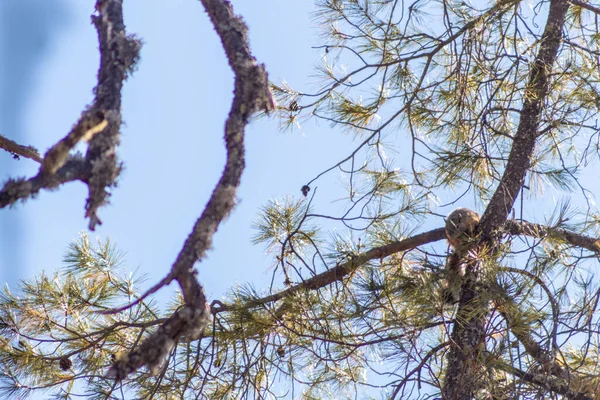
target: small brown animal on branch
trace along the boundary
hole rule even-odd
[[[445,270],[446,278],[442,288],[442,295],[444,302],[453,304],[458,302],[460,298],[462,279],[466,271],[466,266],[477,257],[468,250],[471,245],[476,234],[476,231],[480,218],[479,214],[467,208],[458,208],[450,213],[446,219],[446,223],[445,232],[450,245],[455,249],[448,257],[446,261]]]
[[[451,246],[456,250],[460,252],[464,250],[469,244],[475,236],[476,228],[480,220],[479,214],[467,208],[458,208],[449,214],[446,220],[446,235]]]

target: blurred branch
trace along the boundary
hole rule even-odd
[[[185,304],[137,348],[118,360],[106,375],[120,381],[130,373],[145,365],[150,369],[151,373],[157,373],[177,341],[184,340],[192,340],[201,337],[210,320],[210,310],[203,288],[198,281],[193,267],[196,262],[202,259],[212,244],[212,238],[219,225],[234,207],[236,193],[245,164],[244,131],[251,115],[260,110],[268,112],[274,107],[268,85],[268,78],[264,65],[258,64],[250,52],[246,25],[241,18],[236,16],[230,3],[225,0],[201,0],[221,40],[231,67],[235,75],[235,84],[234,97],[229,115],[225,125],[225,138],[227,154],[225,169],[202,214],[196,223],[172,267],[170,274],[179,284]],[[165,286],[172,280],[166,279]]]
[[[547,351],[535,340],[527,323],[524,319],[518,305],[514,301],[503,289],[494,299],[498,310],[504,318],[510,330],[523,346],[525,350],[539,365],[544,372],[552,374],[564,379],[568,378],[568,374],[556,361],[555,357],[551,352]],[[558,318],[557,310],[553,307],[553,317],[554,323],[557,323],[556,319]],[[555,343],[555,338],[552,338],[551,342]],[[555,303],[555,299],[550,300]]]
[[[54,145],[46,152],[41,169],[43,174],[54,174],[64,163],[67,159],[70,151],[80,140],[85,139],[89,140],[96,134],[102,131],[108,124],[106,119],[104,119],[102,112],[95,113],[84,112],[79,121],[67,136]]]
[[[600,253],[600,239],[595,238],[573,232],[565,229],[559,228],[548,227],[540,224],[524,221],[508,220],[505,225],[506,231],[514,235],[525,235],[538,238],[555,237],[563,240],[572,245],[586,249],[596,253]]]
[[[96,96],[93,103],[83,114],[78,124],[64,140],[70,146],[94,129],[99,129],[90,140],[85,160],[92,166],[90,179],[88,181],[88,196],[85,216],[89,218],[89,229],[94,230],[95,226],[101,222],[97,215],[98,208],[107,203],[109,195],[108,189],[114,186],[121,169],[116,153],[116,148],[120,141],[122,87],[125,80],[132,71],[139,58],[141,43],[135,36],[127,35],[123,19],[122,0],[97,0],[96,5],[97,15],[92,15],[92,21],[98,33],[100,56],[100,67],[98,73],[98,83],[94,90]],[[106,127],[101,127],[106,120]]]
[[[82,157],[75,156],[68,159],[64,165],[53,174],[49,175],[45,175],[39,174],[32,178],[28,179],[9,179],[0,192],[0,209],[13,204],[19,200],[24,200],[33,196],[43,189],[53,189],[65,183],[78,180],[86,183],[90,176],[89,166]]]
[[[124,81],[131,72],[139,57],[141,43],[135,37],[126,35],[123,21],[121,0],[99,0],[96,5],[97,15],[91,16],[98,33],[100,56],[100,63],[97,86],[94,88],[95,98],[92,104],[82,114],[79,121],[67,136],[52,146],[43,159],[31,157],[42,164],[37,175],[30,179],[9,180],[0,191],[0,207],[5,207],[19,200],[24,200],[36,194],[42,189],[51,189],[69,181],[80,180],[88,184],[89,195],[86,205],[86,217],[90,217],[89,227],[92,231],[97,224],[101,223],[97,215],[98,208],[107,202],[109,188],[114,186],[121,167],[117,159],[115,149],[119,142],[121,119],[121,91]],[[85,160],[77,156],[70,156],[69,151],[82,139],[90,140]]]
[[[600,7],[593,6],[592,4],[579,0],[569,0],[570,3],[574,5],[578,6],[584,9],[591,11],[596,14],[600,15]]]
[[[40,156],[37,150],[30,146],[23,146],[7,138],[0,134],[0,148],[4,149],[11,154],[16,157],[23,157],[31,159],[41,163],[43,159]]]
[[[513,375],[527,382],[546,389],[558,394],[565,396],[567,399],[576,400],[594,400],[594,398],[582,392],[570,390],[569,386],[564,379],[550,377],[545,374],[537,374],[523,371],[504,362],[500,361],[495,361],[493,366],[498,369]]]

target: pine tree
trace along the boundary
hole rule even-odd
[[[582,0],[551,0],[533,5],[516,0],[469,3],[463,1],[319,0],[316,18],[323,31],[320,89],[312,93],[298,91],[283,83],[270,83],[277,107],[269,97],[265,69],[250,54],[245,26],[226,0],[202,0],[220,37],[237,79],[235,97],[226,127],[228,159],[223,175],[167,277],[140,296],[135,280],[121,275],[117,250],[108,242],[92,245],[85,235],[70,248],[62,271],[25,282],[15,295],[6,289],[0,299],[1,356],[1,389],[11,398],[44,388],[65,399],[83,390],[89,398],[192,398],[225,399],[254,398],[521,399],[600,399],[599,309],[600,283],[594,274],[600,252],[599,214],[592,198],[600,138],[596,118],[600,105],[600,8]],[[356,149],[302,185],[296,197],[269,201],[256,217],[254,241],[272,253],[272,288],[233,288],[227,300],[209,303],[192,267],[203,258],[218,224],[231,211],[243,166],[243,131],[251,114],[273,112],[291,129],[308,118],[326,121],[356,137]],[[28,181],[10,181],[0,193],[2,207],[73,178],[83,180],[90,188],[89,218],[93,228],[104,188],[110,186],[119,166],[110,158],[108,177],[90,168],[90,161],[107,156],[102,150],[120,122],[98,102],[81,119],[88,121],[41,158],[40,174]],[[341,174],[347,184],[343,214],[326,216],[313,203],[319,181],[332,174]],[[148,297],[173,280],[180,285],[181,295],[164,311]],[[97,141],[85,158],[68,156],[68,151],[85,135]],[[25,157],[29,148],[2,141],[3,148]],[[562,193],[567,200],[551,206],[543,193]],[[98,12],[117,6],[119,0],[99,1]],[[458,205],[481,211],[480,216],[467,210],[449,214]],[[137,41],[119,48],[131,56]],[[100,33],[109,19],[99,18],[96,23]]]

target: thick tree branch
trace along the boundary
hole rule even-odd
[[[526,174],[530,167],[538,135],[538,127],[543,105],[548,94],[550,82],[549,77],[559,50],[568,8],[568,0],[551,0],[547,22],[540,41],[539,51],[531,68],[523,96],[524,100],[519,122],[503,176],[480,221],[479,227],[484,241],[474,250],[482,252],[484,248],[495,250],[501,237],[499,229],[503,226],[523,185]],[[469,400],[473,398],[478,389],[477,385],[482,369],[480,363],[481,353],[484,348],[485,328],[487,317],[487,302],[481,292],[484,287],[481,283],[481,261],[468,268],[456,316],[458,323],[454,324],[451,336],[453,343],[448,354],[448,359],[442,391],[443,399],[462,400]]]
[[[89,166],[82,157],[75,156],[68,159],[64,165],[53,174],[49,175],[43,175],[39,174],[32,178],[28,179],[11,179],[6,182],[0,193],[0,209],[13,204],[19,200],[24,200],[33,196],[43,189],[50,189],[55,188],[65,183],[78,180],[86,183],[89,178],[90,174]]]
[[[96,134],[102,132],[108,123],[101,112],[95,113],[84,112],[77,124],[72,129],[66,137],[62,139],[48,150],[45,155],[41,169],[43,174],[53,174],[64,164],[68,157],[71,149],[82,139],[89,140]]]
[[[86,204],[86,217],[90,218],[89,227],[92,231],[101,222],[97,215],[98,208],[107,202],[110,195],[108,189],[114,186],[121,169],[121,165],[117,158],[116,149],[120,141],[121,111],[121,91],[125,80],[139,58],[141,43],[135,37],[126,35],[123,19],[122,0],[97,0],[96,7],[98,15],[92,16],[92,21],[98,32],[100,55],[100,67],[98,73],[98,84],[94,90],[96,97],[91,107],[85,111],[78,124],[64,140],[68,146],[80,139],[76,132],[81,126],[81,131],[86,132],[100,128],[101,132],[95,132],[89,143],[86,159],[91,166],[91,176],[88,182],[88,191],[89,195]],[[102,126],[106,120],[106,127]],[[49,151],[46,157],[51,156]]]
[[[547,96],[550,84],[549,77],[558,53],[562,37],[568,6],[568,0],[552,0],[550,3],[548,19],[541,39],[539,51],[531,68],[527,85],[524,92],[524,100],[519,122],[503,176],[486,209],[481,219],[480,228],[485,235],[489,235],[505,222],[524,183],[525,176],[531,165],[531,159],[533,155],[538,134],[538,127],[543,105]]]
[[[201,0],[223,44],[229,63],[235,74],[235,86],[233,103],[225,127],[225,137],[227,156],[225,168],[201,216],[197,221],[172,267],[170,275],[179,283],[185,304],[137,348],[128,355],[118,360],[106,375],[119,381],[145,364],[153,373],[157,372],[176,342],[183,339],[190,340],[200,338],[210,320],[210,311],[203,288],[196,278],[196,272],[193,268],[194,264],[202,259],[212,243],[213,236],[222,221],[234,207],[236,193],[245,166],[244,153],[244,131],[251,115],[260,110],[269,111],[274,107],[268,85],[268,79],[264,65],[258,64],[250,52],[246,25],[240,17],[235,16],[231,4],[225,0]]]
[[[87,183],[89,192],[86,207],[86,217],[90,218],[89,227],[92,231],[100,221],[97,216],[97,209],[106,202],[109,195],[107,190],[114,185],[121,168],[116,156],[116,147],[119,142],[121,119],[121,91],[123,83],[139,58],[140,42],[133,37],[126,35],[122,12],[122,0],[98,0],[96,4],[97,15],[92,16],[92,20],[98,32],[100,55],[100,63],[97,86],[94,88],[95,98],[92,104],[82,114],[78,122],[68,135],[49,149],[43,160],[35,159],[42,163],[38,175],[30,179],[9,180],[0,192],[0,207],[5,207],[19,200],[24,200],[36,194],[42,189],[52,189],[68,181],[80,180]],[[69,151],[81,140],[90,140],[84,163],[79,157],[69,158]]]
[[[16,157],[23,157],[32,159],[40,164],[43,160],[36,149],[30,146],[23,146],[1,135],[0,136],[0,147],[10,153]]]
[[[565,229],[559,228],[548,227],[540,224],[524,221],[508,220],[505,225],[505,228],[507,232],[513,235],[524,235],[539,238],[555,238],[559,240],[562,240],[574,246],[581,247],[596,253],[600,253],[600,239],[579,234]]]
[[[326,271],[289,288],[274,294],[246,303],[243,307],[255,307],[279,300],[297,293],[304,290],[315,289],[319,289],[337,281],[341,281],[362,265],[373,259],[380,259],[399,252],[413,249],[419,246],[434,242],[445,238],[445,228],[439,228],[382,246],[374,248],[359,255]],[[213,312],[217,313],[229,311],[237,307],[234,305],[222,304],[218,301],[218,305]]]

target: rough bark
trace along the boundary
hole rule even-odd
[[[121,91],[124,81],[131,72],[139,57],[141,42],[134,37],[127,35],[123,21],[122,0],[98,0],[96,4],[96,14],[91,17],[98,34],[100,53],[100,64],[97,84],[94,90],[95,98],[92,104],[84,110],[79,120],[69,133],[46,152],[37,175],[27,180],[23,179],[9,180],[0,191],[0,207],[5,207],[33,196],[43,189],[51,189],[70,181],[79,180],[87,183],[89,194],[86,205],[86,215],[89,219],[89,227],[92,231],[100,221],[97,215],[99,207],[106,203],[109,196],[109,189],[114,186],[121,169],[116,153],[116,148],[119,143],[121,120]],[[88,150],[84,161],[81,157],[69,155],[72,149],[80,140],[89,140]],[[16,154],[27,156],[24,152]]]
[[[33,147],[29,146],[24,146],[17,143],[1,135],[0,136],[0,147],[8,152],[13,155],[13,157],[17,159],[21,157],[32,159],[40,163],[43,161],[39,154],[38,150]]]
[[[596,253],[600,253],[600,239],[575,233],[566,229],[549,227],[540,224],[523,221],[508,220],[505,225],[506,232],[513,235],[523,235],[540,238],[552,238],[563,241],[577,247],[581,247]]]
[[[227,156],[225,168],[202,214],[195,224],[176,260],[167,279],[163,280],[163,286],[173,280],[177,281],[183,294],[184,306],[170,317],[151,335],[127,355],[122,357],[112,366],[107,375],[119,381],[142,366],[147,366],[152,373],[157,373],[173,347],[179,340],[191,340],[199,338],[210,321],[210,311],[203,288],[197,280],[194,264],[202,259],[212,243],[212,238],[219,225],[234,207],[236,193],[245,166],[244,151],[244,131],[251,115],[260,110],[269,111],[274,107],[268,85],[268,79],[264,65],[258,64],[250,52],[246,25],[241,18],[235,15],[231,4],[225,0],[201,0],[221,40],[231,67],[235,75],[235,86],[233,103],[225,127],[225,137]]]
[[[479,226],[483,239],[478,249],[491,249],[491,258],[501,236],[500,229],[504,224],[523,185],[526,174],[530,167],[538,134],[538,126],[543,105],[549,91],[549,76],[557,56],[561,41],[568,5],[568,0],[551,0],[548,17],[540,43],[538,53],[531,68],[524,95],[524,100],[520,119],[503,176],[484,213]],[[453,344],[450,348],[441,397],[446,400],[468,400],[474,398],[482,379],[480,375],[483,369],[481,364],[482,352],[485,348],[485,324],[489,303],[482,297],[481,272],[481,262],[474,268],[468,268],[467,274],[457,312],[457,323],[454,324],[451,336]]]
[[[68,159],[64,165],[53,174],[47,175],[39,174],[29,179],[11,179],[6,182],[0,193],[0,209],[11,205],[20,200],[24,200],[34,195],[43,189],[52,189],[58,187],[64,183],[78,180],[86,183],[89,178],[90,174],[89,166],[82,157],[75,156]]]

